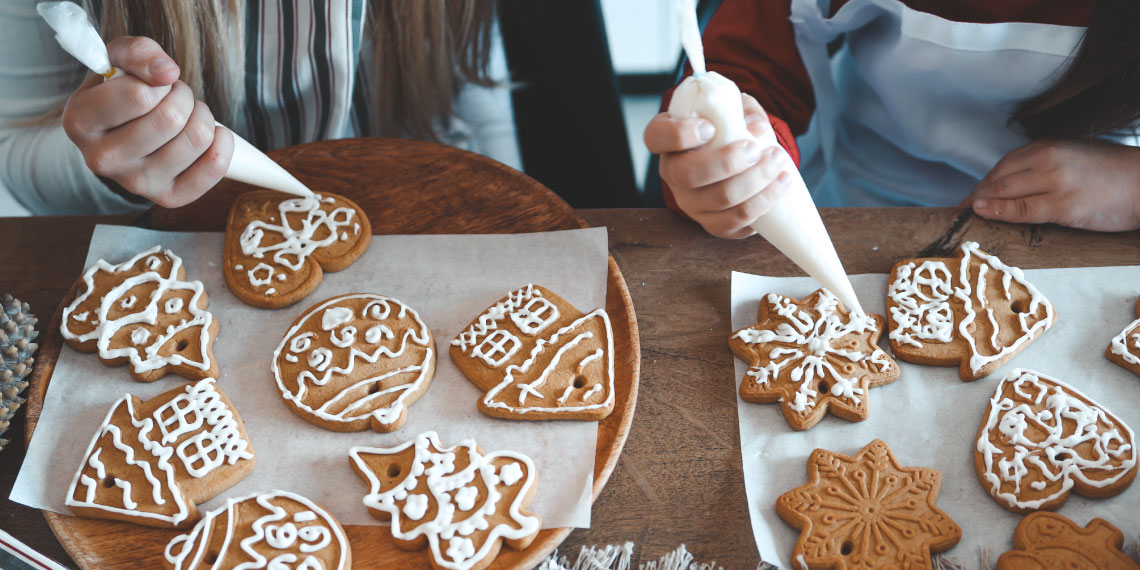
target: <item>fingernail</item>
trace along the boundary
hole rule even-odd
[[[161,58],[151,63],[149,67],[149,72],[152,74],[159,74],[164,73],[176,67],[172,60],[165,58]]]
[[[763,149],[756,143],[752,141],[746,141],[743,150],[745,157],[749,163],[753,163],[759,161],[763,153]]]
[[[698,124],[697,130],[698,140],[701,142],[707,142],[713,139],[716,131],[715,126],[709,121],[702,120]]]
[[[982,210],[988,208],[988,201],[984,199],[975,199],[972,203],[973,208],[976,210]]]
[[[758,114],[753,113],[746,115],[746,123],[751,124],[760,122],[764,121],[764,117]]]

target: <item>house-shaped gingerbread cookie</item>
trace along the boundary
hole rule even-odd
[[[70,485],[65,502],[75,514],[86,517],[126,521],[159,528],[182,528],[193,524],[199,517],[197,506],[237,483],[251,471],[254,465],[253,450],[241,419],[230,401],[217,387],[214,379],[208,378],[169,391],[145,402],[129,394],[117,401],[95,434]]]
[[[613,339],[608,314],[601,308],[584,315],[568,302],[546,288],[531,284],[511,292],[477,317],[451,342],[450,353],[453,361],[468,379],[485,392],[478,405],[483,413],[500,418],[534,420],[553,419],[601,420],[610,414],[614,405]]]

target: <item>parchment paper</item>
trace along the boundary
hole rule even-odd
[[[201,280],[209,297],[209,308],[222,327],[214,349],[221,368],[219,383],[243,417],[256,454],[256,466],[248,477],[204,506],[211,509],[227,497],[280,488],[305,495],[328,508],[343,525],[382,524],[369,516],[361,501],[368,487],[350,468],[347,450],[354,445],[395,446],[426,430],[437,430],[446,446],[471,437],[486,451],[508,449],[528,454],[536,463],[540,484],[531,510],[542,516],[544,527],[589,527],[597,423],[572,421],[524,422],[486,417],[475,408],[481,392],[460,373],[448,356],[449,343],[468,322],[509,291],[531,282],[553,289],[582,311],[604,306],[608,266],[607,232],[604,228],[515,235],[374,236],[368,251],[347,270],[330,274],[310,296],[296,305],[279,310],[258,309],[241,303],[226,290],[221,273],[222,233],[175,233],[99,225],[93,235],[86,266],[101,258],[117,264],[158,243],[183,258],[188,278]],[[425,395],[409,408],[407,424],[394,433],[337,433],[309,424],[287,408],[270,374],[271,355],[295,317],[322,300],[350,292],[373,292],[395,297],[416,310],[434,334],[439,355],[434,380]],[[128,392],[146,400],[186,382],[173,374],[148,385],[131,380],[126,367],[103,367],[94,354],[82,354],[65,346],[46,394],[44,409],[10,499],[32,507],[68,513],[64,502],[67,488],[97,427],[115,401]]]
[[[1140,428],[1140,378],[1105,359],[1104,351],[1111,338],[1135,319],[1134,306],[1140,290],[1140,266],[1124,267],[1025,270],[1026,277],[1056,306],[1058,318],[1053,328],[991,376],[971,383],[960,381],[956,367],[921,366],[900,361],[901,375],[895,383],[870,390],[870,418],[856,424],[829,415],[805,433],[789,428],[777,404],[751,404],[738,400],[743,469],[753,532],[761,558],[787,569],[799,533],[778,517],[774,505],[779,495],[807,482],[806,460],[817,446],[852,456],[876,437],[886,442],[903,466],[928,466],[942,471],[942,487],[937,504],[963,528],[962,541],[943,556],[960,560],[969,568],[978,567],[981,549],[987,549],[991,560],[1012,547],[1012,534],[1021,517],[1001,508],[981,485],[975,471],[973,453],[977,432],[998,382],[1013,368],[1034,369],[1074,386],[1136,430]],[[755,324],[759,301],[770,291],[801,299],[819,287],[812,279],[765,277],[733,272],[731,296],[733,330]],[[1140,485],[1135,485],[1109,499],[1088,499],[1072,494],[1058,512],[1083,526],[1098,515],[1122,529],[1128,543],[1140,534]],[[885,316],[886,274],[852,275],[853,285],[865,310]],[[735,358],[737,387],[748,365]],[[885,332],[880,343],[888,350]]]

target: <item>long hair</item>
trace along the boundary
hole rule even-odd
[[[1070,66],[1054,84],[1043,92],[1022,102],[1011,117],[1010,124],[1020,126],[1031,139],[1048,138],[1088,139],[1133,129],[1140,118],[1140,3],[1135,0],[1098,0],[1083,40]]]
[[[493,0],[368,0],[370,15],[366,31],[372,45],[368,74],[371,84],[370,131],[378,135],[438,140],[446,129],[460,88],[466,83],[492,85],[487,75],[494,11]],[[101,24],[105,40],[124,35],[146,35],[156,40],[181,68],[181,79],[191,87],[197,97],[206,102],[219,120],[232,122],[244,106],[244,34],[243,5],[246,0],[103,0]]]

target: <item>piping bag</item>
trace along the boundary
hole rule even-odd
[[[94,72],[109,80],[124,75],[122,71],[110,65],[106,47],[83,9],[73,2],[40,2],[36,7],[37,11],[55,32],[55,37],[62,48]],[[311,190],[266,155],[234,132],[234,152],[225,177],[249,184],[279,191],[305,198],[315,196]]]
[[[783,162],[782,171],[789,172],[789,193],[752,224],[753,228],[791,260],[835,295],[851,311],[862,314],[862,309],[812,198],[792,160],[776,139],[773,130],[756,139],[748,129],[744,115],[741,92],[734,82],[715,72],[706,71],[702,43],[696,16],[695,0],[682,0],[677,3],[681,42],[694,73],[676,88],[667,112],[675,118],[701,117],[713,123],[716,129],[715,138],[708,143],[714,149],[744,139],[753,139],[763,148],[774,146]]]

